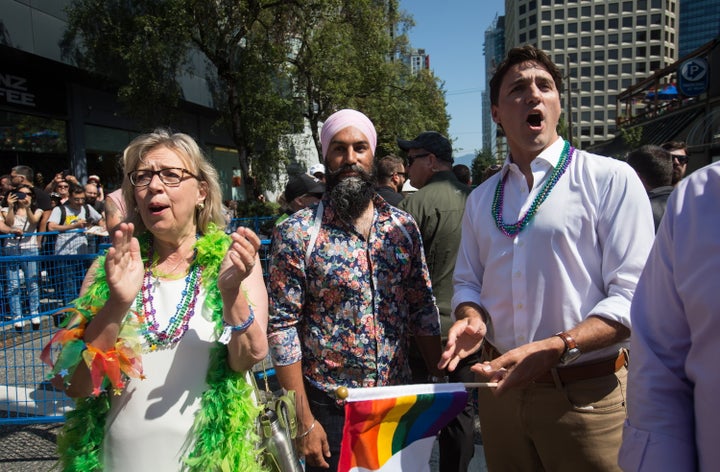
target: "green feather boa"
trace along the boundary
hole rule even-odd
[[[260,472],[264,470],[260,462],[259,438],[256,428],[256,420],[260,411],[253,398],[253,386],[246,381],[245,373],[232,371],[227,361],[227,346],[217,342],[211,350],[210,361],[206,381],[209,387],[202,396],[200,409],[195,418],[193,449],[186,456],[183,470],[198,471],[237,471]],[[64,427],[58,438],[58,448],[62,470],[84,472],[101,471],[103,467],[102,451],[107,415],[110,408],[110,393],[106,391],[99,396],[77,399],[75,409],[67,414]],[[197,260],[204,268],[202,282],[207,292],[206,305],[211,309],[218,334],[222,329],[222,300],[216,283],[221,262],[230,244],[231,238],[213,226],[209,231],[196,242]],[[86,293],[75,301],[75,307],[79,310],[95,313],[91,308],[102,307],[109,295],[104,268],[104,255],[98,259],[98,267],[93,284]],[[149,240],[141,237],[141,242],[145,250]]]

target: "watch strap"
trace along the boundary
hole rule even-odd
[[[560,337],[563,341],[565,345],[565,350],[564,352],[577,348],[577,344],[573,337],[568,333],[566,332],[561,332],[556,334],[556,336]]]

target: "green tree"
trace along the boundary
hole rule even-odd
[[[186,57],[188,38],[184,25],[184,12],[179,2],[168,2],[105,0],[76,0],[68,6],[68,28],[61,44],[65,57],[70,59],[80,67],[94,72],[110,86],[117,85],[120,101],[126,106],[126,111],[145,127],[172,122],[181,91],[176,78],[187,64]]]
[[[239,163],[248,189],[274,187],[278,170],[284,158],[280,152],[279,138],[289,131],[299,112],[290,95],[285,63],[290,47],[287,39],[294,24],[293,20],[297,2],[290,0],[137,0],[130,2],[119,0],[76,0],[68,8],[68,28],[63,43],[68,55],[80,66],[107,76],[119,85],[118,95],[130,115],[136,118],[143,127],[173,124],[181,92],[178,78],[194,69],[191,60],[205,60],[208,66],[211,91],[222,117],[221,123],[229,130],[239,154]]]
[[[172,125],[182,91],[177,78],[194,70],[192,65],[205,60],[214,103],[238,150],[240,168],[248,188],[276,189],[279,174],[288,161],[286,137],[303,129],[303,118],[308,120],[316,147],[320,149],[318,123],[340,108],[352,107],[364,111],[374,122],[379,133],[379,155],[396,150],[395,139],[431,129],[446,133],[449,125],[442,83],[427,70],[414,76],[397,58],[408,49],[406,32],[413,20],[398,10],[398,0],[198,0],[75,0],[68,9],[69,27],[64,39],[65,49],[78,65],[107,77],[120,88],[118,94],[131,116],[136,117],[143,126]]]
[[[407,66],[397,59],[408,51],[407,29],[412,26],[412,19],[399,11],[397,0],[378,2],[363,0],[318,0],[305,2],[296,35],[297,49],[291,60],[296,87],[302,98],[305,117],[308,121],[316,148],[320,155],[319,124],[332,113],[342,108],[356,108],[366,113],[373,121],[378,132],[378,156],[397,150],[395,140],[428,129],[446,132],[449,122],[441,83],[428,71],[412,76]]]
[[[627,145],[630,150],[636,149],[642,145],[643,127],[639,126],[629,128],[621,128],[620,131],[623,140]]]
[[[476,155],[471,164],[471,171],[472,181],[475,186],[481,183],[483,179],[483,174],[488,167],[497,163],[496,159],[488,148],[485,148],[476,152]]]
[[[191,21],[190,34],[193,46],[203,53],[217,74],[211,80],[213,94],[238,149],[241,169],[248,189],[275,189],[278,182],[276,178],[288,157],[282,151],[282,137],[291,132],[301,118],[300,111],[293,98],[287,60],[293,44],[288,40],[296,27],[295,20],[299,9],[294,1],[238,0],[184,0]]]

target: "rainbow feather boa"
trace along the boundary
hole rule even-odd
[[[192,471],[264,471],[260,461],[259,438],[256,428],[256,420],[260,411],[253,398],[253,386],[246,381],[245,373],[232,372],[227,361],[227,347],[217,341],[211,351],[211,357],[206,380],[209,388],[202,394],[201,407],[194,420],[195,437],[192,449],[184,459],[184,469]],[[139,319],[137,313],[129,313],[125,320],[115,349],[120,357],[117,367],[101,367],[95,372],[103,372],[102,385],[91,397],[77,399],[75,409],[67,414],[64,428],[58,438],[58,448],[62,470],[85,472],[102,470],[103,462],[101,454],[104,437],[107,414],[110,408],[109,386],[116,390],[124,387],[123,376],[142,377]],[[79,363],[85,361],[92,370],[92,365],[100,363],[97,353],[89,353],[82,339],[85,327],[108,299],[109,291],[105,281],[104,256],[100,256],[93,284],[84,295],[75,300],[63,328],[53,338],[43,351],[42,358],[52,366],[50,377],[60,376],[65,382],[69,379]],[[196,242],[198,263],[204,267],[202,282],[207,294],[205,303],[211,308],[218,335],[222,328],[222,301],[217,285],[217,280],[220,264],[230,244],[230,238],[214,226]],[[55,363],[50,362],[51,346],[57,342],[62,348]],[[143,254],[147,253],[148,237],[142,238]]]

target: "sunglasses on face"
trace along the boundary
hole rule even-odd
[[[671,156],[675,159],[677,159],[680,164],[687,164],[689,160],[688,156],[679,154],[671,154]]]
[[[428,152],[414,155],[408,155],[408,162],[409,166],[413,166],[412,165],[416,159],[418,159],[423,158],[428,156],[433,153]]]

